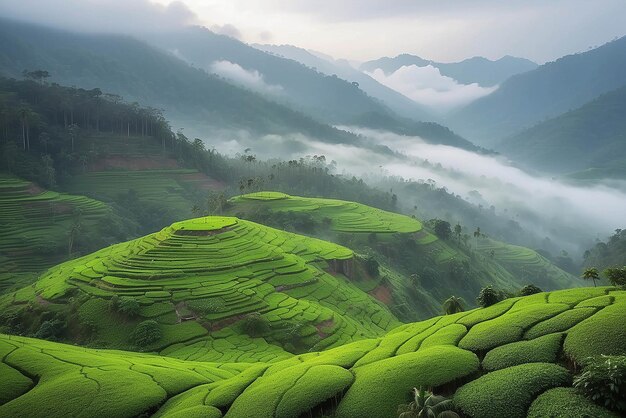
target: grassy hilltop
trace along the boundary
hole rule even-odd
[[[339,245],[278,230],[230,217],[205,217],[177,223],[157,233],[125,243],[115,245],[49,269],[35,284],[0,298],[0,306],[33,332],[59,320],[72,325],[65,330],[54,330],[53,336],[67,340],[117,348],[158,350],[169,356],[209,361],[246,358],[267,361],[290,356],[290,352],[325,348],[382,334],[399,323],[384,305],[360,290],[345,275],[359,281],[359,264],[352,251]],[[158,337],[139,348],[129,337],[145,321],[155,321]]]
[[[218,417],[295,417],[299,416],[372,417],[393,417],[398,405],[407,402],[411,387],[424,385],[453,398],[457,409],[471,417],[568,417],[610,417],[617,416],[586,399],[571,388],[573,364],[584,365],[590,355],[626,355],[624,319],[626,315],[626,291],[604,287],[566,290],[508,299],[489,307],[400,326],[380,337],[353,342],[320,352],[310,352],[272,363],[247,361],[218,363],[177,360],[153,355],[80,348],[46,341],[5,335],[0,336],[3,378],[0,388],[0,417],[28,414],[33,417],[94,416]]]

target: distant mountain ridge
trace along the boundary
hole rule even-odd
[[[392,58],[385,57],[363,63],[359,68],[363,71],[372,72],[380,68],[387,76],[404,66],[415,65],[421,67],[429,65],[438,68],[441,74],[452,78],[463,84],[477,83],[484,87],[491,87],[500,84],[511,76],[535,69],[539,65],[527,59],[509,56],[505,56],[494,61],[481,57],[475,57],[452,63],[442,63],[426,59],[410,54],[402,54]]]
[[[513,136],[505,139],[497,149],[516,161],[546,172],[557,173],[567,173],[591,170],[615,177],[626,178],[626,86],[605,94],[581,107],[540,123]]]
[[[480,145],[487,146],[494,146],[503,138],[513,135],[541,121],[554,117],[583,105],[602,94],[626,85],[626,36],[587,52],[569,55],[541,66],[532,71],[514,76],[502,84],[497,91],[474,102],[450,116],[447,121],[457,132]]]

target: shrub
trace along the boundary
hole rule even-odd
[[[626,286],[626,266],[620,267],[622,268],[617,267],[613,268],[609,268],[604,271],[604,275],[608,278],[610,283],[614,286]]]
[[[162,333],[160,328],[157,322],[153,320],[147,320],[138,324],[131,336],[133,343],[141,347],[146,346],[155,342],[161,339]]]
[[[483,361],[483,367],[487,370],[497,370],[521,364],[541,362],[550,363],[555,361],[561,346],[561,342],[563,338],[563,334],[550,334],[528,341],[521,341],[508,344],[495,348],[488,352]]]
[[[413,388],[414,400],[407,404],[401,404],[398,408],[398,414],[399,418],[418,418],[427,417],[442,418],[444,417],[449,418],[460,417],[456,413],[452,411],[453,407],[453,402],[445,397],[436,395],[420,387],[421,389]]]
[[[527,330],[524,336],[527,339],[533,339],[545,335],[553,333],[565,331],[591,316],[596,312],[596,308],[575,308],[563,312],[553,317],[539,323]]]
[[[64,331],[66,327],[66,322],[59,319],[51,319],[43,322],[34,336],[35,338],[46,339],[57,339],[61,336]]]
[[[520,295],[523,296],[528,296],[534,294],[543,292],[541,289],[533,284],[531,284],[524,286],[520,291]]]
[[[133,297],[125,297],[127,296],[119,297],[118,295],[114,295],[109,302],[109,309],[115,312],[117,312],[129,317],[134,317],[139,315],[140,310],[140,306],[137,300]]]
[[[258,312],[255,312],[248,315],[243,319],[242,323],[242,327],[245,332],[254,337],[259,336],[263,334],[269,330],[270,326],[268,321]]]
[[[377,260],[373,257],[371,256],[365,259],[365,267],[368,274],[373,277],[378,277],[379,275],[379,264]]]
[[[486,287],[482,288],[477,298],[477,303],[482,307],[488,307],[493,305],[499,302],[504,299],[505,299],[502,294],[491,286]]]
[[[526,412],[535,397],[540,393],[550,388],[567,385],[571,382],[571,378],[567,370],[554,364],[544,363],[533,363],[520,365],[492,372],[466,384],[458,389],[454,397],[454,403],[463,413],[474,418],[491,418],[495,417],[520,418],[526,417]]]
[[[599,357],[595,357],[586,363],[582,373],[574,379],[574,387],[580,390],[589,399],[607,408],[620,413],[626,413],[626,356],[607,356],[603,355]]]
[[[538,396],[532,404],[528,412],[528,418],[543,418],[547,417],[554,418],[587,418],[591,417],[600,418],[617,418],[618,416],[590,401],[581,394],[576,389],[570,388],[555,388],[549,390]]]

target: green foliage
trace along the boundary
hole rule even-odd
[[[491,286],[486,287],[482,288],[477,298],[477,303],[482,307],[488,307],[497,303],[504,299],[503,295],[500,291],[496,290]]]
[[[524,338],[529,339],[534,339],[544,335],[566,331],[595,313],[597,309],[591,308],[582,308],[570,309],[544,321],[542,321],[528,329],[524,335]]]
[[[528,296],[534,294],[543,292],[541,289],[533,284],[531,284],[524,286],[520,291],[520,296]]]
[[[245,332],[252,336],[260,336],[269,331],[270,325],[268,321],[258,312],[254,312],[246,316],[242,322],[242,326]]]
[[[626,266],[621,267],[617,267],[611,268],[604,270],[604,274],[608,279],[610,283],[614,286],[626,286]]]
[[[463,304],[462,300],[456,296],[452,296],[445,301],[444,300],[443,309],[445,314],[448,315],[459,313],[464,311]]]
[[[63,320],[59,319],[51,319],[43,322],[37,331],[34,336],[37,338],[53,340],[59,339],[62,335],[66,328],[66,324]]]
[[[465,414],[475,418],[486,418],[499,417],[522,418],[526,417],[526,412],[535,397],[547,389],[570,384],[572,379],[567,370],[557,365],[546,363],[533,363],[515,366],[492,372],[464,385],[455,393],[454,400],[455,405]]]
[[[550,334],[528,341],[519,341],[504,345],[493,349],[487,353],[482,363],[484,369],[491,371],[528,363],[555,363],[561,347],[563,339],[563,334]]]
[[[564,351],[570,358],[580,364],[584,364],[586,359],[600,354],[609,355],[626,355],[626,347],[623,342],[626,341],[626,328],[624,325],[624,319],[626,316],[626,301],[620,301],[606,307],[587,319],[579,323],[569,330],[564,343]]]
[[[533,402],[528,412],[528,418],[543,418],[547,417],[554,418],[616,418],[619,416],[593,403],[586,398],[578,391],[572,388],[555,388],[548,390],[537,397]]]
[[[422,418],[426,417],[443,418],[459,418],[458,414],[452,411],[453,407],[452,401],[442,396],[438,396],[429,391],[427,391],[422,387],[419,388],[421,389],[413,388],[414,400],[407,404],[401,404],[398,408],[398,418]]]
[[[626,356],[609,356],[601,355],[593,358],[586,362],[581,374],[575,377],[573,384],[575,388],[579,390],[588,398],[598,404],[619,413],[626,413]]]
[[[596,281],[600,279],[599,274],[597,268],[593,267],[589,268],[587,268],[583,273],[582,278],[586,280],[592,280],[594,284],[594,288],[596,285]]]
[[[162,332],[159,325],[156,321],[152,320],[147,320],[138,324],[131,335],[131,339],[133,343],[140,347],[144,347],[149,345],[161,339],[162,337]]]
[[[116,304],[114,302],[114,309],[118,312],[126,316],[131,317],[135,317],[139,314],[140,310],[140,306],[136,298],[127,296],[123,296],[118,299]],[[113,300],[110,302],[113,303]]]

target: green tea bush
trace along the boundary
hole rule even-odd
[[[483,307],[483,308],[491,306],[505,299],[504,295],[499,291],[495,289],[491,286],[486,287],[482,288],[477,298],[477,302],[479,306]]]
[[[565,331],[569,329],[592,315],[596,312],[596,308],[574,308],[566,311],[544,321],[540,322],[529,329],[524,336],[527,339],[533,339],[543,335]]]
[[[564,343],[564,350],[567,356],[580,364],[584,364],[585,359],[601,354],[610,355],[626,355],[626,327],[624,323],[624,318],[626,318],[626,301],[621,302],[617,302],[604,308],[589,318],[581,322],[570,329]]]
[[[396,414],[397,406],[408,401],[411,389],[416,386],[435,387],[460,379],[478,370],[479,362],[476,355],[468,351],[452,346],[438,346],[411,353],[400,355],[358,367],[353,369],[356,379],[340,403],[336,413],[337,418],[360,417],[390,417]]]
[[[626,356],[603,356],[595,357],[586,362],[585,366],[581,374],[574,379],[574,387],[581,391],[586,397],[600,405],[622,414],[626,413]]]
[[[159,325],[156,321],[152,320],[147,320],[138,324],[134,330],[131,336],[132,342],[138,346],[143,347],[151,344],[157,341],[162,338],[162,333]]]
[[[552,363],[556,361],[561,345],[563,338],[563,334],[550,334],[528,341],[521,341],[508,344],[495,348],[488,352],[483,361],[483,368],[490,371],[501,369],[521,364],[532,363]]]
[[[525,418],[527,410],[536,396],[546,390],[555,387],[569,385],[571,381],[571,376],[567,370],[554,364],[544,363],[533,363],[515,366],[492,372],[466,384],[458,389],[454,397],[454,403],[463,413],[474,418],[492,418],[496,417],[519,418]]]
[[[528,418],[616,418],[619,416],[596,404],[586,398],[574,388],[567,388],[561,387],[548,390],[537,397],[533,402],[528,412]]]

